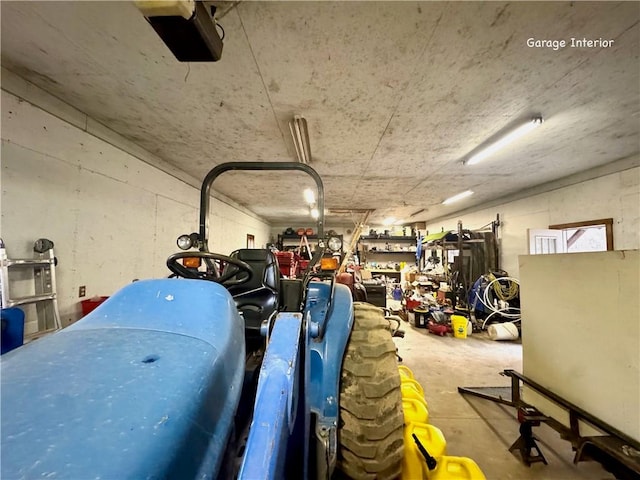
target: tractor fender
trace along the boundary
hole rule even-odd
[[[333,284],[333,296],[331,296],[332,284],[318,282],[311,282],[305,310],[310,312],[310,323],[316,322],[321,324],[322,337],[314,338],[307,337],[307,358],[308,374],[304,376],[307,380],[305,388],[308,411],[316,415],[315,432],[310,432],[317,437],[320,451],[316,453],[318,466],[322,472],[326,467],[325,476],[329,476],[335,465],[337,456],[337,428],[339,416],[339,395],[342,363],[354,320],[353,300],[349,288],[341,284]],[[327,465],[322,465],[324,460]]]

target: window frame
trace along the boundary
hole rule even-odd
[[[563,224],[549,225],[548,229],[557,230],[575,229],[583,227],[588,227],[601,225],[605,225],[606,243],[606,250],[610,251],[614,250],[613,235],[613,218],[604,218],[606,219],[601,219],[577,222],[567,223]]]

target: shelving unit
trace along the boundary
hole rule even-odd
[[[61,324],[57,302],[55,268],[57,261],[52,248],[43,253],[35,253],[33,259],[9,259],[3,246],[0,250],[0,278],[1,284],[0,289],[2,294],[0,303],[2,308],[8,308],[34,304],[37,312],[37,331],[25,336],[27,338],[34,338],[61,329]],[[34,284],[34,294],[17,297],[11,297],[11,273],[18,270],[32,272]]]
[[[439,234],[430,235],[425,238],[423,258],[428,258],[434,250],[440,253],[439,257],[445,270],[443,275],[434,275],[434,281],[445,281],[455,286],[462,285],[465,291],[468,291],[475,280],[483,274],[499,269],[499,260],[496,232],[499,225],[499,219],[489,224],[490,228],[477,230],[468,230],[463,228],[462,222],[458,222],[458,229],[454,232],[443,232]],[[459,252],[454,255],[450,262],[448,256],[453,251]]]
[[[386,279],[384,286],[387,297],[391,297],[391,292],[395,286],[401,285],[403,279],[400,265],[404,262],[411,265],[416,263],[416,238],[412,236],[361,236],[358,248],[358,253],[362,265],[366,265],[367,270],[371,272],[373,277],[381,278],[383,275]],[[390,264],[395,268],[388,268]]]
[[[399,280],[400,271],[383,267],[369,266],[372,262],[376,264],[380,263],[384,264],[405,262],[409,264],[416,264],[415,254],[416,238],[409,236],[364,236],[360,238],[358,252],[362,265],[369,265],[367,268],[373,272],[382,273],[388,273],[396,275]]]

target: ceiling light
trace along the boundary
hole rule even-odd
[[[316,220],[319,218],[319,210],[316,208],[312,208],[310,211],[311,217]]]
[[[293,140],[297,158],[299,163],[308,164],[311,160],[310,144],[306,119],[300,115],[295,115],[293,119],[289,122],[289,126]]]
[[[313,191],[309,188],[305,189],[303,193],[304,193],[305,202],[308,204],[315,204],[315,195]]]
[[[458,194],[451,197],[441,202],[445,205],[447,205],[455,202],[465,198],[473,194],[475,192],[468,190],[466,191]]]
[[[393,217],[388,217],[383,220],[383,225],[388,226],[386,225],[391,225],[397,220]]]
[[[543,118],[539,115],[518,126],[494,142],[492,142],[475,153],[464,162],[467,165],[473,165],[483,160],[510,143],[521,137],[543,123]]]

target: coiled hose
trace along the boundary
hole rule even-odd
[[[480,296],[477,291],[475,292],[477,297],[487,310],[491,312],[485,319],[481,328],[484,330],[487,323],[494,315],[498,314],[505,318],[509,319],[513,323],[521,322],[521,314],[519,308],[509,306],[503,309],[497,308],[493,305],[489,296],[489,292],[493,290],[498,298],[505,302],[514,298],[519,294],[519,280],[513,277],[508,276],[497,278],[492,274],[488,274],[489,282],[484,290],[484,295]],[[504,281],[508,282],[506,286],[501,285],[499,281]]]

